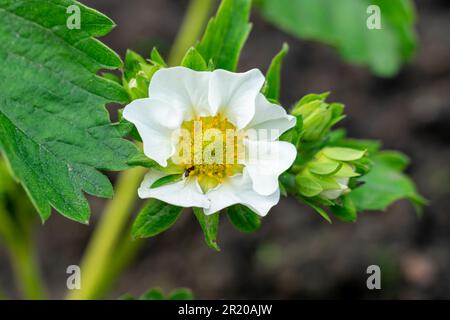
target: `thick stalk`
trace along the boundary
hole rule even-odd
[[[46,299],[46,293],[39,272],[39,267],[37,262],[32,244],[28,242],[20,242],[20,241],[11,246],[10,254],[12,258],[14,272],[18,283],[25,299],[38,300]]]
[[[116,280],[127,266],[132,263],[145,240],[139,239],[133,240],[131,237],[131,230],[126,230],[121,239],[119,240],[115,250],[113,251],[115,252],[109,264],[109,268],[103,273],[102,277],[97,280],[97,284],[96,289],[92,294],[93,297],[100,297],[104,296],[115,282]]]
[[[35,300],[46,299],[46,291],[40,276],[39,267],[36,259],[33,245],[29,236],[22,233],[22,230],[18,230],[5,209],[0,205],[0,234],[5,244],[11,259],[14,274],[19,288],[22,294],[25,299]]]
[[[216,0],[191,0],[185,16],[174,43],[168,61],[170,66],[178,65],[186,52],[201,36],[207,21],[211,14],[213,6]]]
[[[115,196],[108,204],[89,243],[81,265],[81,272],[82,278],[80,290],[74,290],[69,293],[68,299],[93,299],[97,298],[96,294],[98,290],[97,288],[102,281],[104,275],[110,267],[110,263],[114,262],[114,250],[130,218],[135,205],[136,197],[136,191],[146,170],[143,168],[135,168],[121,173],[116,184]]]

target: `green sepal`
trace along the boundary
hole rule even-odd
[[[309,165],[308,163],[308,168],[311,173],[319,175],[332,175],[336,173],[341,169],[342,165],[342,163],[328,159],[323,157],[323,158],[318,159],[317,161],[312,161]]]
[[[296,179],[295,175],[288,171],[287,171],[280,175],[279,180],[280,188],[284,188],[287,197],[288,192],[289,193],[293,193],[293,194],[297,192],[296,182],[295,178]]]
[[[295,127],[292,128],[282,134],[279,140],[288,142],[294,145],[298,149],[300,145],[303,131],[302,132],[303,126],[303,119],[301,115],[297,115],[299,116],[296,116],[296,123]]]
[[[230,71],[235,71],[239,60],[240,53],[247,39],[251,29],[251,25],[249,19],[252,0],[223,0],[217,12],[216,16],[211,19],[207,26],[205,33],[203,37],[196,47],[198,51],[203,57],[206,62],[212,60],[216,69],[224,69]]]
[[[197,71],[206,71],[208,70],[208,66],[203,58],[197,50],[193,47],[191,47],[187,52],[183,59],[182,58],[181,66]]]
[[[302,195],[306,197],[313,197],[319,195],[323,190],[322,186],[316,181],[310,177],[303,175],[299,175],[296,177],[296,181],[298,188],[298,192]]]
[[[134,167],[137,166],[139,166],[147,168],[155,168],[159,167],[159,164],[155,161],[151,159],[146,156],[141,152],[139,153],[138,153],[133,157],[127,161],[127,164]]]
[[[330,223],[331,225],[332,221],[330,217],[326,211],[318,205],[316,204],[311,200],[301,197],[300,200],[302,201],[317,212],[317,213],[329,223]]]
[[[149,188],[154,189],[165,185],[174,183],[182,180],[183,176],[183,174],[174,174],[170,175],[164,176],[158,179],[154,182],[152,184]]]
[[[132,236],[135,238],[146,238],[155,236],[167,230],[174,224],[181,214],[183,208],[171,205],[156,199],[150,199],[138,215],[132,226]]]
[[[150,61],[155,65],[157,65],[161,67],[167,67],[167,64],[155,46],[152,50],[151,55]]]
[[[256,231],[260,228],[261,224],[261,219],[257,214],[247,207],[243,205],[238,204],[232,206],[227,209],[227,215],[232,225],[239,231],[245,233],[252,233]]]
[[[367,150],[360,150],[347,148],[337,147],[327,147],[322,151],[324,155],[331,159],[341,161],[353,161],[361,159],[367,152]]]
[[[200,225],[203,232],[205,241],[209,248],[213,249],[217,251],[221,251],[217,243],[217,237],[220,214],[219,212],[210,215],[206,215],[202,208],[193,208],[193,211]]]
[[[274,57],[268,70],[266,74],[266,82],[263,88],[262,92],[266,97],[267,99],[275,101],[279,101],[281,82],[281,73],[282,63],[289,50],[289,47],[287,43],[284,43],[280,52]]]
[[[341,198],[341,203],[335,205],[330,208],[334,216],[345,222],[355,222],[357,219],[357,211],[355,206],[351,198],[347,195],[342,197]]]

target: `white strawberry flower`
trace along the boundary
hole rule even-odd
[[[155,198],[171,204],[183,207],[199,207],[204,209],[205,214],[212,214],[235,204],[245,205],[261,216],[266,215],[271,208],[279,202],[280,194],[278,176],[291,166],[296,156],[296,149],[292,144],[277,140],[282,133],[295,126],[295,117],[288,115],[282,107],[269,102],[260,92],[265,80],[261,72],[255,69],[244,73],[234,73],[222,70],[216,70],[212,72],[198,72],[182,67],[161,69],[153,76],[149,88],[149,98],[135,100],[126,106],[123,114],[124,118],[133,123],[142,137],[144,154],[158,163],[162,168],[151,169],[144,179],[138,193],[141,198]],[[181,175],[179,180],[154,188],[154,183],[175,169]],[[237,135],[228,141],[228,132],[233,132]],[[198,136],[205,138],[197,144]],[[206,135],[215,136],[208,140]],[[224,149],[226,156],[221,153]]]

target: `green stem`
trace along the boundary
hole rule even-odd
[[[200,37],[203,31],[207,21],[211,14],[213,6],[217,0],[191,0],[179,32],[176,38],[168,60],[170,66],[178,65],[180,63],[186,52]]]
[[[0,301],[3,300],[9,300],[9,298],[5,292],[4,293],[3,289],[0,288]]]
[[[13,262],[16,277],[25,298],[33,300],[41,300],[46,299],[46,295],[41,278],[39,273],[39,269],[31,243],[23,242],[19,241],[11,247],[15,248],[10,252]]]
[[[110,258],[109,268],[105,271],[100,279],[98,279],[96,289],[93,293],[93,297],[102,297],[115,282],[119,276],[128,265],[132,263],[145,240],[139,239],[133,240],[131,237],[131,229],[128,229],[119,241],[113,257]]]
[[[11,258],[14,274],[20,290],[22,292],[24,299],[37,300],[45,299],[46,295],[43,283],[40,275],[38,263],[37,264],[34,249],[31,239],[28,235],[22,234],[21,230],[18,230],[8,214],[4,208],[0,205],[0,234],[3,238]]]
[[[101,285],[104,275],[111,266],[109,264],[113,262],[114,250],[119,243],[119,240],[129,220],[136,201],[136,191],[146,170],[142,168],[136,168],[120,173],[116,186],[114,199],[109,202],[90,241],[81,265],[81,270],[82,278],[80,290],[74,290],[69,293],[67,297],[69,299],[83,300],[88,299],[96,299],[98,294],[98,289]]]

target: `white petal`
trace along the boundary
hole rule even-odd
[[[263,94],[259,93],[256,99],[256,105],[255,114],[252,120],[247,126],[247,130],[258,130],[260,139],[271,140],[273,141],[277,139],[286,131],[295,126],[296,122],[296,118],[294,116],[288,115],[284,108],[278,105],[269,102]],[[263,138],[262,133],[266,136]]]
[[[264,216],[268,213],[270,209],[278,203],[280,198],[280,192],[278,188],[273,194],[266,196],[262,196],[254,191],[252,185],[252,181],[244,168],[244,173],[241,175],[237,175],[229,178],[221,185],[218,188],[208,192],[207,195],[210,201],[210,207],[204,210],[205,214],[212,214],[235,204],[241,204],[247,206],[260,216]]]
[[[175,67],[158,70],[154,75],[149,86],[149,97],[164,101],[181,111],[185,120],[189,120],[194,116],[209,116],[213,115],[208,100],[208,94],[211,72],[199,72],[183,67]]]
[[[265,79],[262,73],[257,68],[244,73],[234,73],[223,70],[215,70],[211,76],[209,94],[209,103],[212,110],[223,113],[238,129],[242,129],[250,122],[254,115],[255,111],[255,104],[256,98],[264,83]]]
[[[172,132],[182,124],[182,114],[172,107],[164,102],[153,99],[147,98],[145,99],[138,99],[133,101],[124,108],[123,117],[135,125],[143,141],[144,153],[146,156],[154,160],[164,167],[167,165],[167,159],[171,157],[175,151],[175,147],[172,141]]]
[[[200,187],[196,181],[196,179],[185,179],[181,181],[161,186],[161,187],[151,189],[150,186],[157,180],[165,176],[165,174],[154,170],[151,170],[145,177],[138,191],[139,197],[143,199],[150,198],[155,198],[170,204],[183,207],[193,207],[208,208],[210,203],[208,199],[201,191]]]
[[[253,182],[253,187],[256,192],[262,195],[269,195],[276,191],[279,188],[278,177],[292,165],[296,157],[297,153],[295,146],[287,142],[279,141],[260,141],[246,140],[245,142],[247,157],[245,161],[246,168]]]

